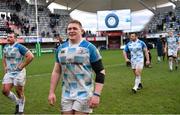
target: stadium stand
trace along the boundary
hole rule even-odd
[[[47,6],[48,6],[45,0],[38,0],[38,14],[37,18],[38,22],[38,38],[37,35],[37,31],[36,14],[36,10],[34,2],[33,1],[35,0],[31,0],[28,2],[25,0],[1,0],[0,3],[0,49],[2,50],[3,46],[7,43],[6,36],[8,32],[8,31],[12,30],[19,34],[18,41],[26,46],[34,53],[38,56],[39,56],[44,52],[53,52],[54,50],[55,45],[58,40],[56,40],[56,36],[59,35],[66,40],[67,38],[66,32],[67,24],[71,19],[69,14],[66,10],[62,10],[58,9],[55,13],[51,13]],[[3,57],[1,56],[0,56],[1,59]]]
[[[36,36],[37,33],[36,32],[37,27],[36,26],[35,5],[31,4],[30,4],[25,0],[12,0],[14,1],[8,0],[2,0],[0,4],[0,9],[1,15],[0,22],[1,26],[0,28],[10,28],[17,32],[18,32],[19,35],[24,36]],[[47,9],[46,5],[38,5],[38,20],[39,36],[44,37],[50,37],[52,38],[59,34],[63,37],[66,38],[65,29],[70,19],[70,17],[69,13],[62,13],[66,11],[61,11],[62,14],[52,14],[48,8]],[[7,33],[4,31],[0,31],[0,36],[3,36]],[[59,16],[57,17],[51,17],[54,15]]]
[[[165,32],[171,29],[172,31],[172,29],[178,31],[180,30],[180,7],[176,7],[174,10],[172,6],[168,6],[168,7],[157,8],[157,10],[156,8],[157,14],[154,15],[154,16],[149,23],[148,25],[147,23],[146,29],[150,35],[151,34],[160,33]]]

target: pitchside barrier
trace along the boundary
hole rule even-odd
[[[59,41],[56,39],[50,38],[46,38],[38,37],[38,38],[35,36],[21,36],[17,38],[17,41],[22,44],[28,47],[32,52],[32,53],[36,54],[37,57],[40,57],[42,53],[49,53],[54,52],[54,50],[55,44]],[[2,59],[3,51],[3,46],[8,43],[7,42],[6,36],[1,36],[0,39],[0,59]]]
[[[37,57],[39,57],[43,54],[41,53],[50,53],[54,52],[56,44],[55,46],[55,44],[59,42],[58,39],[52,38],[47,38],[32,36],[19,36],[17,39],[18,43],[20,43],[24,45],[32,51],[32,53],[36,54]],[[95,46],[100,47],[104,47],[104,49],[109,49],[107,48],[108,44],[108,37],[86,37],[85,39],[89,41],[95,45]],[[2,53],[3,47],[6,43],[7,45],[7,37],[5,36],[0,36],[0,59],[2,59]],[[109,42],[109,47],[111,44],[111,42]],[[118,47],[117,47],[118,49],[120,48]],[[119,45],[119,42],[118,43]]]

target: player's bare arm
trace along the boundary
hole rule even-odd
[[[124,50],[123,53],[123,55],[125,59],[126,62],[130,62],[130,61],[127,56],[127,54]]]
[[[149,65],[150,64],[149,57],[148,50],[149,49],[145,48],[144,49],[146,60],[146,65]]]
[[[92,67],[95,72],[96,76],[95,83],[96,81],[95,86],[94,93],[92,97],[90,98],[89,102],[89,106],[93,108],[97,107],[99,105],[100,101],[100,96],[103,88],[105,77],[105,70],[104,68],[101,60],[98,61],[94,63],[91,63]]]
[[[3,59],[2,60],[4,72],[5,74],[7,71],[7,65],[5,60],[5,56],[3,54]]]
[[[34,58],[34,56],[31,51],[29,51],[25,54],[25,58],[24,62],[19,65],[18,68],[19,69],[21,70],[29,64]]]
[[[56,98],[55,91],[59,81],[61,73],[61,65],[60,67],[59,63],[55,62],[55,63],[52,74],[51,73],[51,78],[50,87],[48,99],[50,105],[54,105],[56,101]]]

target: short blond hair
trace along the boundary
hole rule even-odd
[[[82,29],[82,25],[80,21],[76,20],[71,20],[68,25],[73,23],[78,24]]]

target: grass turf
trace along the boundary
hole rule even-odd
[[[122,50],[110,50],[108,51],[102,51],[103,61],[106,71],[106,78],[104,87],[103,92],[101,96],[101,101],[100,105],[97,109],[93,109],[95,114],[157,114],[180,114],[180,89],[179,91],[180,83],[180,71],[179,67],[177,71],[169,72],[168,68],[168,64],[167,60],[161,63],[157,63],[156,56],[156,50],[152,50],[153,59],[152,62],[152,68],[144,68],[142,76],[143,89],[135,94],[130,91],[134,84],[134,76],[130,68],[126,67],[122,54]],[[59,108],[60,97],[61,93],[60,83],[56,91],[57,97],[57,102],[54,108],[49,106],[47,100],[49,91],[50,79],[51,72],[53,68],[55,57],[54,59],[54,54],[44,54],[40,57],[36,57],[33,61],[27,68],[27,80],[25,88],[26,101],[25,110],[25,114],[56,114],[60,113]],[[15,108],[15,104],[8,99],[0,93],[0,114],[10,114],[14,113]],[[2,66],[2,62],[0,65],[1,69],[0,74],[0,81],[3,77]],[[2,88],[1,84],[0,88]]]

